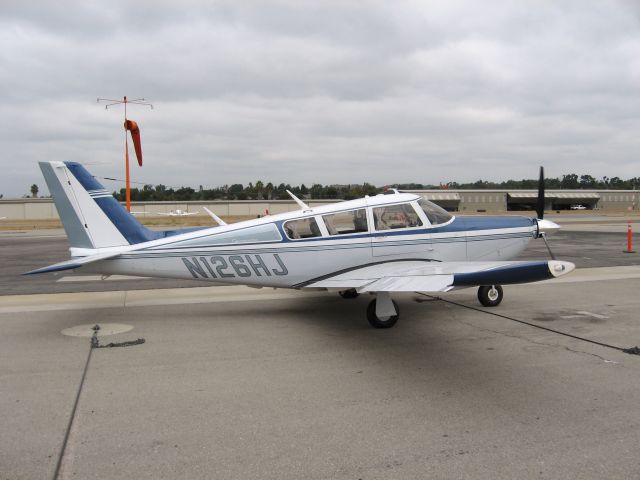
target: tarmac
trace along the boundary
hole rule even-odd
[[[368,295],[346,301],[332,293],[208,286],[195,282],[119,279],[102,281],[73,275],[22,277],[17,273],[66,259],[66,242],[61,232],[0,235],[0,387],[0,479],[53,478],[60,459],[59,478],[387,479],[392,478],[492,479],[533,478],[627,479],[640,477],[640,358],[617,349],[640,345],[640,256],[623,253],[627,238],[620,226],[596,220],[593,225],[570,226],[548,240],[557,258],[576,262],[578,269],[565,278],[534,284],[505,287],[505,299],[497,309],[479,307],[474,289],[454,292],[435,299],[415,294],[398,295],[401,317],[393,330],[370,329],[365,317]],[[119,333],[98,337],[101,344],[145,338],[144,344],[118,348],[90,349],[89,337],[62,335],[64,329],[83,334],[95,323]],[[535,240],[522,258],[545,258],[548,254],[542,242]],[[513,321],[519,320],[609,345],[598,345]],[[78,392],[79,398],[63,458],[60,454]]]

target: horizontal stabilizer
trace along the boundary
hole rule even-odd
[[[69,260],[23,273],[23,275],[27,275],[54,272],[75,269],[87,264],[114,257],[120,254],[119,252],[115,253],[104,253],[86,256],[87,257],[81,257],[73,258]]]

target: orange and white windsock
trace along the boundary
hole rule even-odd
[[[142,166],[142,154],[141,143],[140,130],[136,122],[132,120],[125,120],[124,125],[125,130],[131,131],[131,136],[133,141],[136,155],[139,166]]]

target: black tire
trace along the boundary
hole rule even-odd
[[[358,297],[359,293],[354,289],[347,289],[349,290],[339,291],[339,295],[344,299],[353,299]]]
[[[501,302],[503,298],[503,288],[499,285],[491,285],[489,286],[480,286],[478,290],[478,298],[480,302],[483,306],[489,307],[493,307],[498,306]]]
[[[389,328],[393,327],[396,323],[399,317],[399,308],[397,303],[392,300],[394,306],[397,314],[386,319],[381,319],[376,316],[376,301],[374,298],[369,304],[367,308],[367,318],[371,326],[375,328]]]

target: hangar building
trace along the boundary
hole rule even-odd
[[[448,210],[466,213],[535,210],[537,195],[537,190],[404,190],[402,191],[418,194]],[[545,210],[568,210],[579,205],[584,206],[586,210],[629,211],[638,209],[640,197],[640,192],[629,190],[545,190]]]
[[[537,197],[536,190],[403,190],[418,194],[440,205],[450,211],[473,214],[485,212],[500,213],[511,211],[534,210]],[[144,216],[158,216],[159,212],[165,213],[172,210],[197,211],[203,216],[202,207],[206,206],[222,216],[254,216],[265,212],[276,213],[294,210],[298,208],[294,201],[284,200],[235,201],[221,200],[217,201],[163,202],[132,202],[133,208]],[[640,211],[640,191],[626,190],[547,190],[545,194],[546,201],[545,210],[569,210],[571,206],[582,205],[587,210],[598,210],[614,212]],[[58,214],[51,198],[22,198],[20,199],[0,199],[0,219],[6,216],[6,221],[13,220],[58,219]],[[340,200],[306,200],[312,206],[335,202]]]

